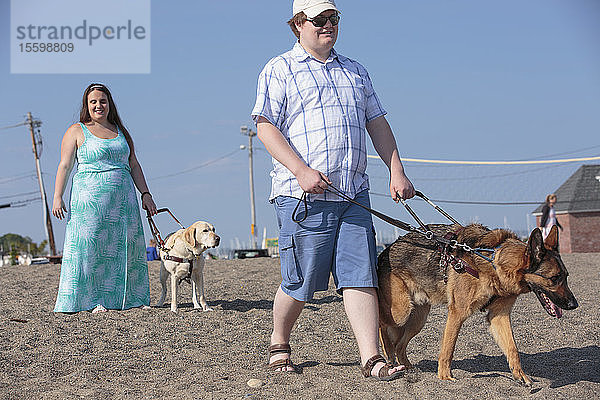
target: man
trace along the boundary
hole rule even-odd
[[[156,240],[152,239],[149,241],[149,245],[146,249],[147,259],[147,261],[152,261],[157,260],[159,259],[157,249],[157,245]]]
[[[395,379],[405,367],[388,365],[379,354],[377,283],[375,241],[371,215],[360,207],[344,200],[328,189],[328,185],[334,186],[361,204],[369,206],[365,127],[377,152],[390,170],[390,194],[395,201],[414,196],[414,188],[404,172],[393,135],[367,72],[361,64],[337,53],[333,48],[338,34],[339,12],[333,0],[294,0],[293,16],[288,23],[299,40],[291,50],[269,61],[259,76],[257,98],[252,114],[257,126],[257,134],[273,158],[271,202],[275,204],[280,230],[279,239],[282,279],[274,300],[269,366],[272,370],[298,372],[290,359],[289,341],[292,329],[306,301],[312,299],[314,292],[327,290],[330,272],[344,301],[344,307],[358,343],[363,374],[384,380]],[[304,192],[308,198],[307,207],[293,212]]]

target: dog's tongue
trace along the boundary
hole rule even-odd
[[[561,318],[562,316],[562,310],[557,306],[543,293],[541,293],[542,297],[543,298],[545,302],[544,306],[547,310],[550,315],[553,316],[557,318]]]
[[[554,311],[556,315],[556,318],[561,318],[562,316],[562,311],[559,307],[552,303],[552,306]]]

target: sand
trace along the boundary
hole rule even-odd
[[[512,379],[505,358],[489,334],[481,312],[468,319],[461,332],[452,365],[455,382],[439,381],[436,376],[437,355],[446,312],[445,307],[434,308],[423,331],[412,340],[408,354],[416,368],[394,382],[375,382],[360,375],[357,348],[343,309],[341,298],[332,290],[318,294],[315,300],[307,304],[299,320],[291,342],[294,361],[302,367],[303,374],[272,373],[266,370],[266,349],[271,328],[272,299],[279,280],[278,259],[208,260],[205,271],[206,290],[211,312],[194,310],[190,298],[191,286],[183,283],[180,300],[182,304],[178,314],[171,313],[169,308],[136,309],[95,314],[84,312],[72,315],[54,314],[53,309],[58,283],[60,264],[2,268],[0,278],[0,399],[284,399],[445,399],[449,398],[480,399],[527,398],[538,399],[594,399],[600,397],[600,336],[598,300],[600,253],[563,255],[563,259],[570,273],[569,283],[580,304],[578,309],[566,312],[559,321],[548,316],[532,293],[520,297],[513,312],[513,328],[524,371],[535,381],[532,388],[521,386]],[[159,263],[149,264],[153,306],[160,296]],[[252,388],[246,383],[252,379],[260,387]]]

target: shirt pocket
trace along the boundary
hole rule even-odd
[[[341,86],[338,90],[340,90],[340,98],[342,102],[342,105],[347,112],[353,126],[363,127],[366,122],[366,112],[367,102],[366,89],[362,78],[357,75],[352,75],[348,77],[349,84]]]
[[[284,235],[280,234],[279,241],[279,248],[281,267],[281,274],[285,285],[297,285],[302,283],[303,281],[301,270],[298,264],[298,260],[296,254],[295,240],[293,235]]]

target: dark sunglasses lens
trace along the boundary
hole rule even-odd
[[[318,16],[314,18],[311,21],[315,27],[323,27],[326,23],[328,18],[323,16]]]
[[[326,25],[328,19],[334,27],[336,25],[339,23],[340,16],[335,14],[328,17],[322,16],[318,16],[310,20],[315,27],[322,27]]]

